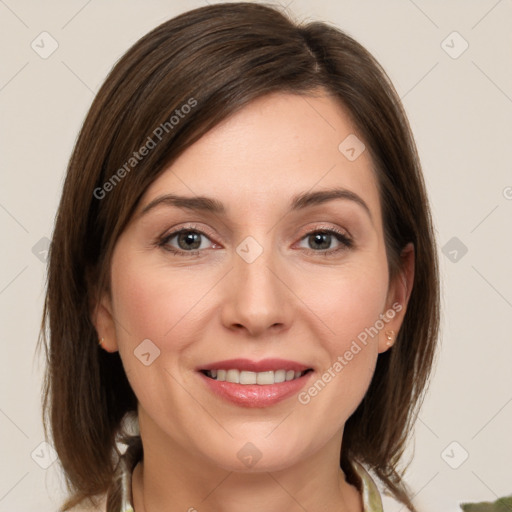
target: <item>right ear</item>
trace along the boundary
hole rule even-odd
[[[110,297],[108,293],[104,292],[96,303],[92,307],[91,319],[96,329],[96,331],[99,337],[98,344],[103,337],[101,345],[104,350],[112,353],[118,351],[118,348],[114,318],[112,311],[112,306]]]

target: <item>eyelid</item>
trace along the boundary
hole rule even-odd
[[[347,229],[339,227],[334,225],[320,222],[322,223],[317,224],[311,227],[311,222],[306,229],[304,227],[304,234],[300,237],[301,239],[305,236],[312,233],[320,231],[333,231],[342,235],[349,239],[354,239],[350,233]]]

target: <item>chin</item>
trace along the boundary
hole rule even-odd
[[[212,463],[225,470],[246,473],[253,473],[283,470],[299,461],[302,456],[307,456],[303,453],[306,442],[286,442],[286,436],[277,436],[271,441],[266,437],[269,432],[267,428],[265,434],[241,439],[232,439],[228,442],[223,441],[216,450],[211,451],[211,443],[208,452],[204,454]]]

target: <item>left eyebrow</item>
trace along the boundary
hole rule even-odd
[[[349,190],[341,188],[333,188],[312,192],[307,192],[297,195],[292,198],[291,206],[290,210],[295,211],[311,206],[321,204],[336,199],[348,200],[354,202],[363,208],[373,222],[371,211],[365,201],[357,194]]]
[[[204,211],[217,214],[226,215],[226,209],[224,204],[217,199],[203,196],[181,196],[173,194],[167,194],[156,198],[144,207],[141,212],[140,217],[146,214],[151,210],[162,205],[173,207],[183,208],[198,211]],[[365,201],[357,194],[349,190],[341,188],[333,188],[314,192],[305,192],[294,196],[290,204],[290,211],[296,211],[337,199],[353,201],[364,209],[373,222],[371,211]]]

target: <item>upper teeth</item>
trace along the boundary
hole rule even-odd
[[[210,377],[219,381],[225,381],[240,384],[250,384],[267,385],[289,381],[301,377],[305,372],[288,370],[267,371],[263,372],[241,371],[237,369],[231,369],[227,370],[221,369],[216,370],[209,370],[205,373]]]

